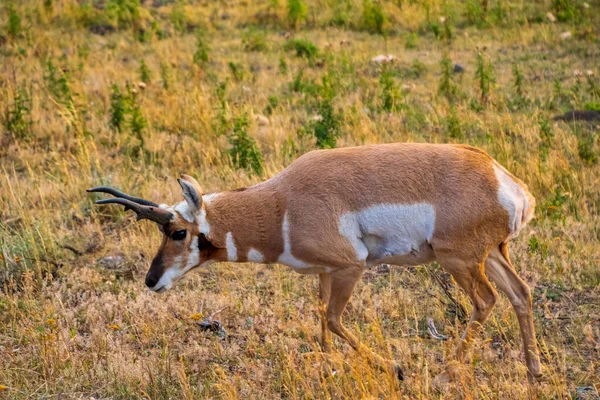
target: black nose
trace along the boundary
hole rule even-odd
[[[145,283],[148,288],[152,288],[158,283],[159,279],[158,277],[148,273],[145,280]]]

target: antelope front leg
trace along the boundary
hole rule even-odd
[[[350,267],[345,269],[336,271],[331,273],[331,289],[329,303],[327,309],[327,316],[326,323],[329,330],[348,342],[355,350],[367,357],[370,362],[385,371],[396,374],[399,380],[403,380],[402,370],[393,362],[385,359],[371,351],[368,347],[364,346],[359,340],[344,327],[341,321],[341,316],[348,302],[354,288],[356,284],[361,277],[363,272],[362,268],[358,267]]]
[[[331,275],[328,273],[319,274],[319,307],[318,311],[320,316],[321,324],[321,345],[324,352],[330,352],[331,348],[331,332],[328,328],[327,321],[327,307],[329,303],[331,291]]]

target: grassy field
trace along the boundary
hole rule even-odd
[[[598,121],[553,121],[567,110],[600,110],[600,1],[594,0],[481,1],[477,0],[245,0],[241,1],[151,0],[5,0],[0,7],[0,398],[12,399],[327,398],[597,399],[600,388],[600,179]],[[379,267],[368,271],[345,312],[345,323],[372,349],[403,364],[406,378],[403,384],[373,368],[337,338],[330,356],[319,351],[316,277],[298,275],[280,265],[220,264],[193,274],[169,292],[159,296],[146,290],[142,279],[161,238],[156,227],[114,207],[95,207],[84,189],[103,183],[137,195],[171,204],[182,199],[176,178],[181,172],[195,176],[207,192],[251,185],[275,174],[300,155],[315,148],[404,141],[468,143],[483,148],[528,185],[537,199],[536,219],[511,245],[514,264],[533,290],[535,322],[546,377],[538,385],[528,386],[517,321],[509,301],[502,296],[483,332],[473,346],[464,380],[439,394],[430,385],[451,354],[456,340],[439,341],[430,336],[425,325],[431,317],[440,332],[454,339],[462,333],[471,304],[437,265],[408,268]],[[203,330],[200,323],[216,311],[227,335]],[[373,62],[373,57],[390,54],[391,62]],[[328,365],[340,372],[328,375]]]

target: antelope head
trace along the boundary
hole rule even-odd
[[[159,293],[169,289],[188,272],[197,267],[207,265],[213,261],[226,250],[216,248],[207,238],[208,232],[206,220],[206,212],[202,199],[200,186],[194,178],[182,174],[178,181],[183,191],[184,201],[174,206],[161,205],[145,199],[134,197],[109,187],[96,187],[86,191],[91,192],[99,192],[111,194],[115,198],[97,200],[95,204],[119,204],[124,206],[126,210],[133,210],[137,215],[137,219],[148,219],[157,223],[162,234],[162,242],[159,249],[152,262],[146,276],[145,283],[151,290]]]

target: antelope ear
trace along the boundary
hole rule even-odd
[[[202,204],[202,192],[201,188],[199,184],[193,177],[186,175],[181,174],[178,180],[183,192],[183,195],[192,213],[195,214],[200,211]]]

